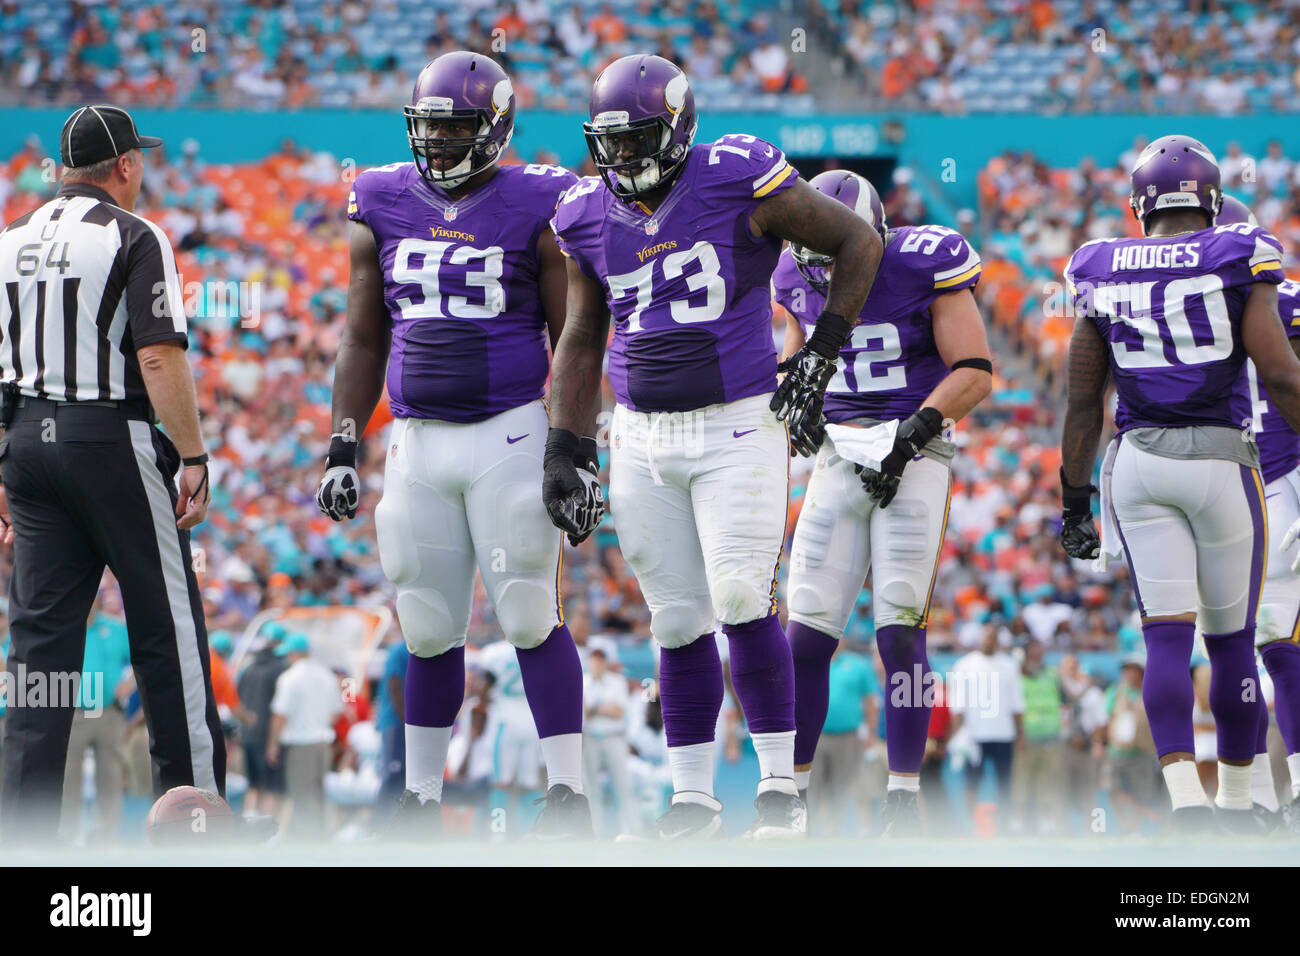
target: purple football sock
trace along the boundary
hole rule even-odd
[[[1262,651],[1263,660],[1274,685],[1274,714],[1288,754],[1300,753],[1300,646],[1288,641],[1280,641],[1267,644]]]
[[[796,732],[794,758],[796,767],[807,765],[813,761],[818,741],[828,713],[830,660],[839,642],[837,638],[793,620],[787,628],[794,670],[795,688],[795,718]]]
[[[465,685],[464,646],[462,645],[433,657],[411,655],[404,683],[405,723],[413,726],[446,728],[453,725],[463,701]]]
[[[926,648],[926,628],[903,625],[885,625],[877,631],[877,645],[886,674],[886,734],[889,771],[896,773],[919,773],[924,756],[934,695],[928,686],[930,669]]]
[[[1194,705],[1194,693],[1190,670],[1190,661],[1194,643],[1195,624],[1189,622],[1168,621],[1142,624],[1147,652],[1147,661],[1142,684],[1142,698],[1158,756],[1174,753],[1194,753],[1192,712]]]
[[[729,642],[732,683],[751,734],[790,732],[795,730],[795,678],[790,646],[776,614],[741,624],[724,624],[723,629]]]
[[[1256,739],[1255,750],[1256,756],[1267,754],[1267,738],[1269,723],[1268,709],[1266,704],[1260,707],[1260,716]]]
[[[526,698],[534,719],[539,738],[582,732],[583,678],[580,659],[573,639],[566,625],[560,623],[538,647],[529,649],[515,648]]]
[[[1205,647],[1211,666],[1209,697],[1210,708],[1215,720],[1218,756],[1220,760],[1251,761],[1254,757],[1260,717],[1258,712],[1262,702],[1254,653],[1255,630],[1253,626],[1225,635],[1205,635]]]
[[[671,748],[713,742],[724,695],[724,682],[721,662],[714,633],[709,631],[690,644],[679,648],[662,648],[660,656],[659,696],[667,746]]]

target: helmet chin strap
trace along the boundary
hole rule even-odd
[[[643,159],[643,170],[630,176],[624,173],[616,172],[615,176],[620,185],[629,192],[638,191],[647,191],[655,188],[662,181],[665,172],[658,161],[650,157]],[[665,126],[662,133],[660,143],[660,150],[665,150],[671,138],[671,131]]]
[[[645,169],[631,176],[621,173],[616,173],[616,177],[624,188],[630,192],[635,190],[644,191],[652,189],[660,182],[662,176],[657,168],[657,163],[647,158]]]
[[[443,172],[436,170],[430,164],[430,173],[440,184],[451,188],[455,188],[461,185],[471,177],[472,173],[470,172],[472,155],[473,150],[469,150],[463,160],[450,170]]]
[[[462,185],[478,172],[497,162],[504,151],[504,145],[494,159],[479,170],[473,170],[474,146],[467,149],[464,158],[450,170],[442,171],[435,169],[432,164],[432,160],[426,154],[426,158],[429,162],[429,172],[433,179],[443,186],[454,189]],[[489,131],[488,123],[480,123],[478,135],[482,136]],[[506,140],[506,146],[509,142],[509,136]]]

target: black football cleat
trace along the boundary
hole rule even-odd
[[[593,839],[594,833],[590,808],[587,798],[575,792],[567,785],[557,784],[548,790],[546,796],[537,802],[544,804],[530,834],[531,839],[542,840]]]
[[[669,808],[651,827],[638,834],[620,834],[615,842],[645,841],[709,839],[720,835],[722,823],[720,802],[716,808],[691,801],[681,801],[670,804]]]
[[[755,802],[758,818],[743,835],[745,839],[764,840],[795,839],[807,836],[807,807],[797,794],[791,794],[781,790],[771,789],[759,794]]]
[[[397,809],[384,828],[384,839],[391,841],[416,840],[436,840],[442,836],[442,809],[439,801],[433,800],[421,802],[417,793],[405,789],[398,800]]]
[[[1262,805],[1255,802],[1252,807],[1252,813],[1256,819],[1259,833],[1264,834],[1272,833],[1285,825],[1286,817],[1281,807],[1278,811],[1271,811]]]
[[[920,838],[923,834],[918,793],[914,791],[894,790],[887,792],[882,809],[881,818],[882,826],[881,837],[886,838]]]
[[[1264,836],[1276,825],[1266,818],[1273,815],[1257,804],[1250,809],[1225,809],[1216,805],[1214,809],[1214,819],[1220,834],[1234,836]]]
[[[1172,831],[1181,835],[1196,836],[1220,835],[1224,830],[1216,822],[1214,809],[1208,805],[1181,807],[1173,810],[1171,815]]]

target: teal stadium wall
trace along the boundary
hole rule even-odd
[[[1030,150],[1051,165],[1066,168],[1089,156],[1107,166],[1141,134],[1152,138],[1176,131],[1195,136],[1219,153],[1233,140],[1258,157],[1269,139],[1278,138],[1289,156],[1300,154],[1300,125],[1293,114],[1255,114],[1239,117],[1193,114],[1164,118],[1141,115],[980,115],[953,117],[928,114],[838,114],[714,113],[701,116],[699,138],[706,141],[730,132],[748,133],[769,140],[793,156],[892,157],[913,168],[954,207],[975,205],[975,176],[991,157],[1007,150]],[[369,166],[404,160],[408,155],[401,116],[390,112],[314,110],[293,112],[163,111],[142,109],[134,112],[142,132],[160,136],[176,149],[185,138],[197,139],[206,162],[229,163],[258,159],[276,150],[285,138]],[[542,147],[554,151],[565,165],[578,165],[586,154],[580,128],[585,115],[575,113],[529,112],[517,118],[515,144],[521,157],[530,158]],[[53,151],[67,110],[0,108],[0,157],[14,154],[30,134],[36,133],[48,150]],[[902,127],[902,142],[886,142],[881,129],[895,122]]]

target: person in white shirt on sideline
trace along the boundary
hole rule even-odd
[[[610,665],[617,662],[617,648],[608,639],[594,638],[589,641],[583,687],[584,716],[583,739],[584,787],[590,795],[594,829],[600,833],[604,815],[599,776],[602,769],[608,772],[614,792],[621,831],[630,833],[636,826],[634,798],[629,770],[630,753],[626,734],[629,699],[627,679]]]
[[[990,623],[985,626],[979,647],[961,658],[956,665],[949,703],[954,715],[954,734],[963,733],[978,746],[979,755],[968,763],[966,769],[968,799],[972,804],[989,763],[995,768],[998,806],[1007,806],[1010,796],[1011,773],[1014,749],[1024,741],[1022,717],[1025,706],[1018,665],[1015,659],[998,647],[999,627]]]
[[[289,667],[278,677],[271,705],[271,723],[266,755],[269,766],[284,765],[286,794],[293,804],[286,833],[299,837],[321,837],[325,823],[324,777],[330,768],[330,748],[335,736],[333,725],[342,710],[342,696],[338,679],[328,668],[310,656],[310,643],[305,634],[295,633],[286,638],[278,651],[289,659]]]

